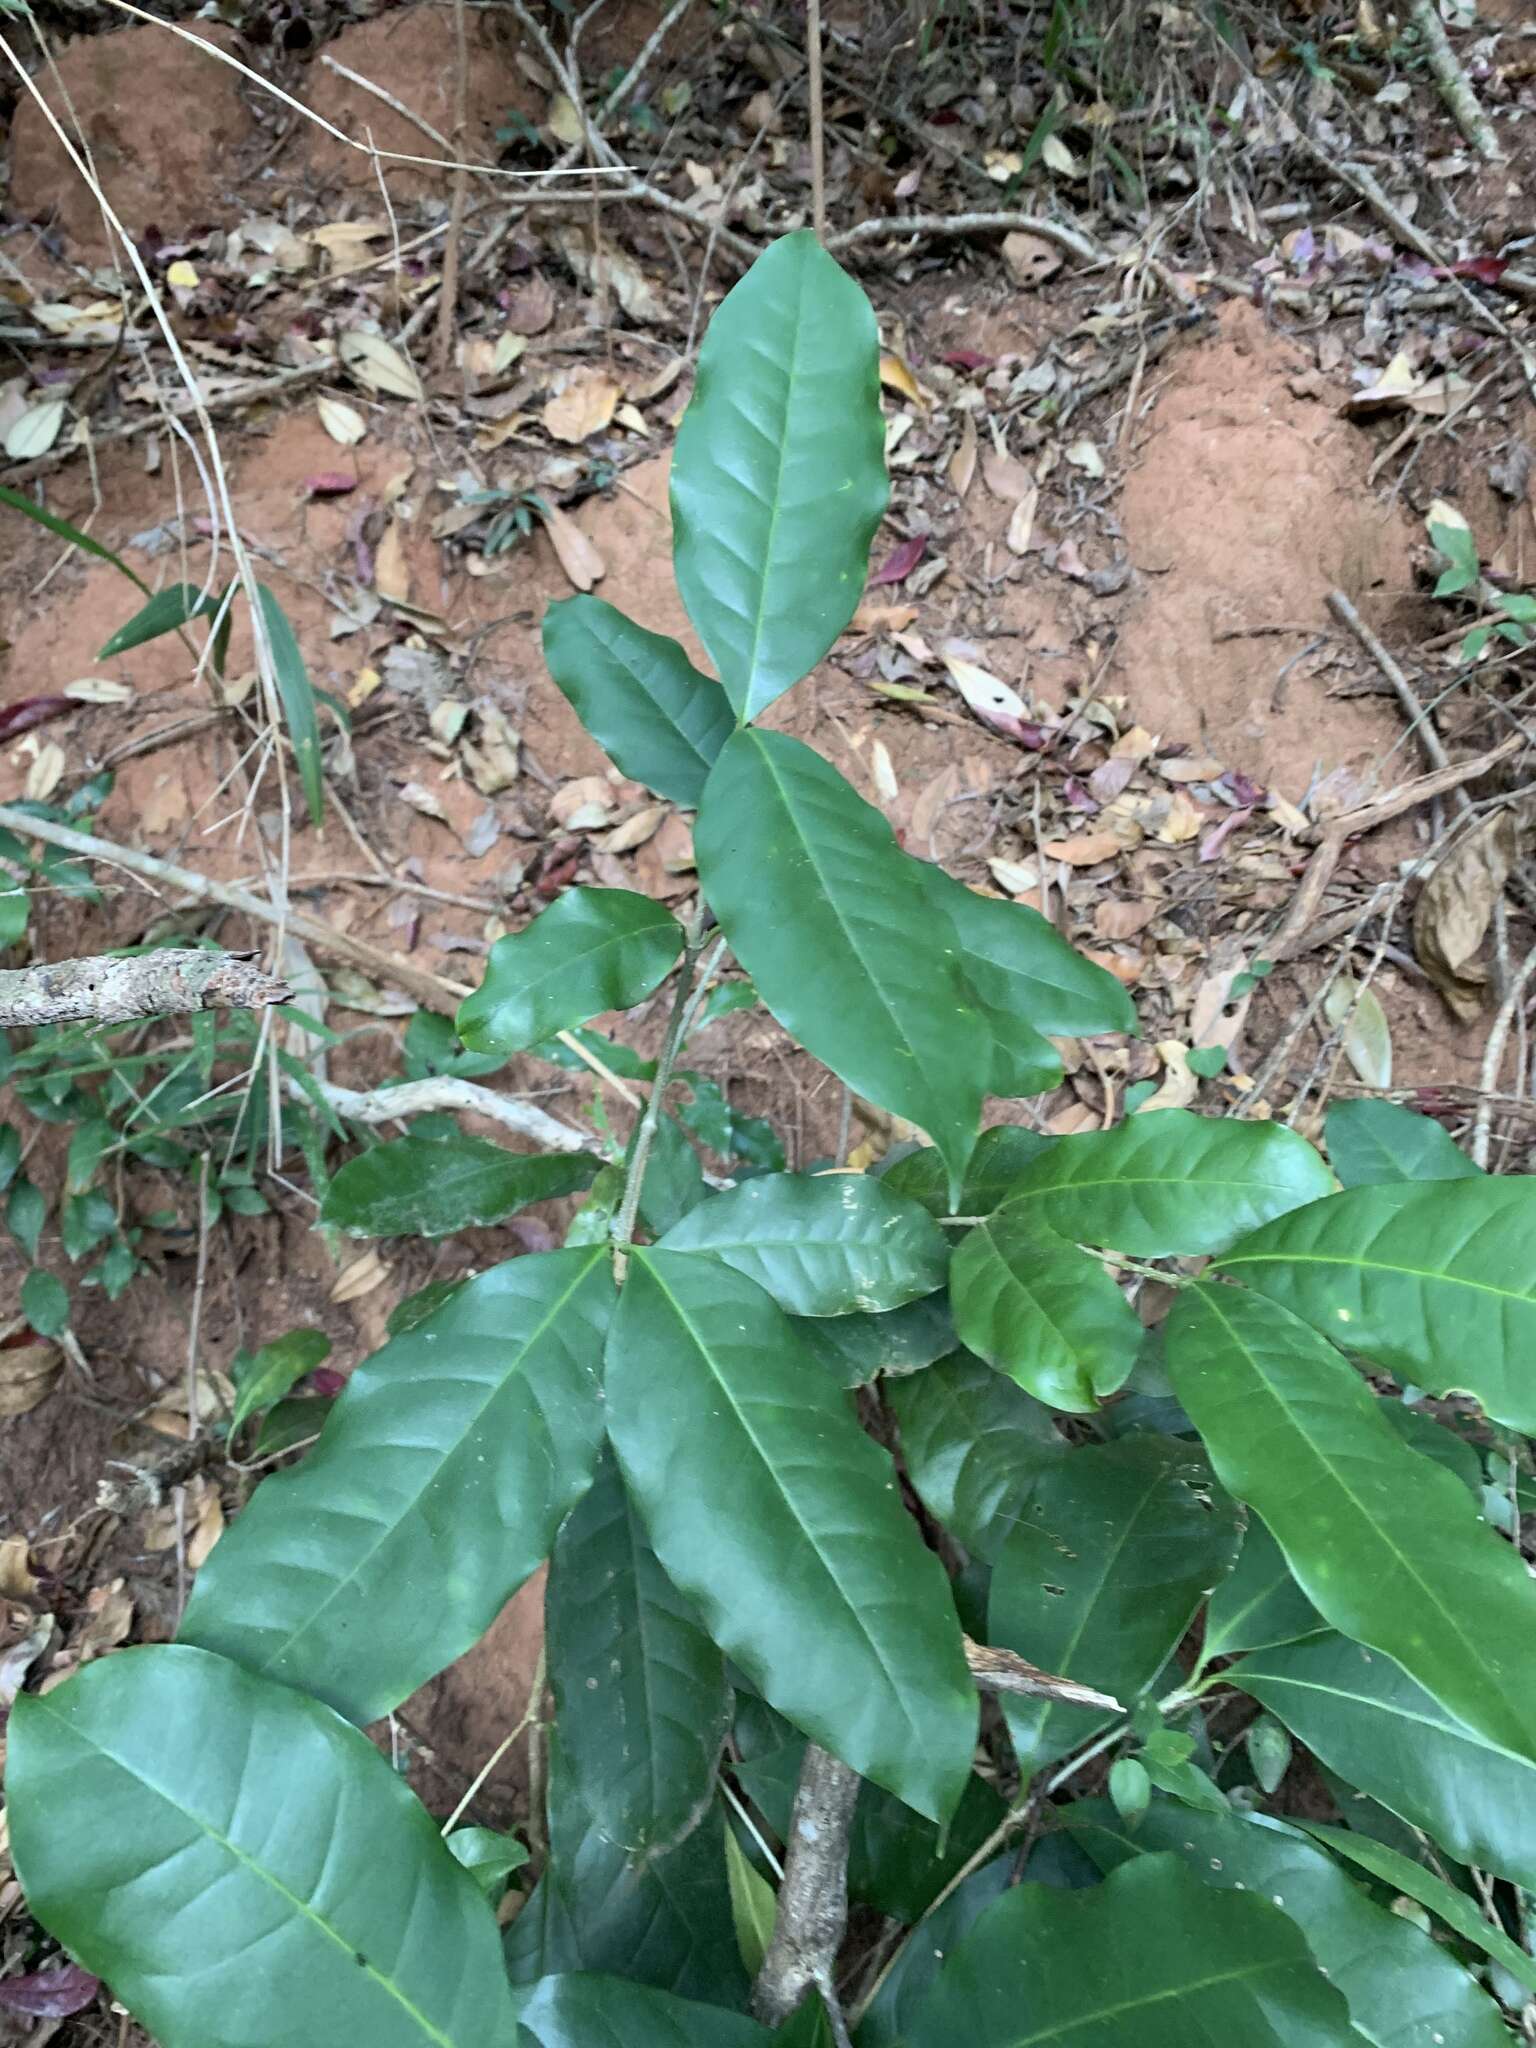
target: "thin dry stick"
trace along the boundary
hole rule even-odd
[[[329,1081],[312,1083],[343,1118],[374,1126],[441,1111],[479,1115],[555,1151],[589,1150],[593,1140],[586,1134],[554,1118],[535,1105],[503,1095],[474,1082],[450,1077],[436,1077],[368,1091],[355,1091]],[[288,1087],[295,1100],[305,1100],[312,1091],[291,1077]]]
[[[204,1009],[257,1009],[292,999],[287,983],[254,965],[255,953],[167,949],[129,958],[91,956],[0,972],[0,1028],[33,1028],[64,1023],[90,1022],[105,1026]]]
[[[352,935],[333,928],[301,912],[277,906],[236,885],[224,883],[134,849],[123,847],[8,807],[0,805],[0,825],[90,859],[123,869],[150,882],[181,891],[197,903],[221,905],[293,934],[320,951],[337,956],[396,985],[428,1008],[451,1014],[460,999],[471,992],[466,985],[420,970]],[[633,1107],[639,1098],[572,1034],[561,1033],[561,1041],[583,1058],[593,1072]]]
[[[445,1837],[449,1835],[499,1762],[516,1741],[536,1721],[546,1682],[546,1648],[541,1645],[524,1713],[514,1728],[503,1739],[471,1781],[439,1831]]]
[[[453,173],[449,229],[444,251],[435,354],[438,372],[446,371],[452,355],[457,311],[459,264],[467,189],[467,174],[461,167]],[[455,94],[455,140],[461,144],[467,124],[468,54],[466,0],[454,0],[456,51]]]
[[[1434,0],[1409,0],[1409,16],[1419,33],[1428,57],[1429,65],[1447,105],[1467,141],[1487,161],[1498,161],[1502,155],[1495,132],[1450,44],[1443,21]]]
[[[820,0],[806,0],[806,44],[812,189],[812,224],[818,241],[826,243],[826,225],[824,110],[822,64],[822,29]]]
[[[1536,970],[1536,948],[1532,948],[1513,977],[1488,1035],[1479,1080],[1479,1096],[1470,1153],[1475,1165],[1486,1171],[1489,1163],[1493,1101],[1498,1087],[1499,1073],[1511,1027],[1522,1009],[1526,988]]]
[[[207,1258],[210,1228],[209,1197],[211,1154],[206,1150],[202,1153],[199,1186],[199,1233],[195,1283],[189,1323],[186,1375],[186,1392],[189,1441],[195,1441],[199,1434],[199,1420],[197,1390],[197,1364],[207,1272]]]

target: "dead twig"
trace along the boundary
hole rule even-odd
[[[535,1105],[496,1092],[480,1084],[451,1077],[438,1077],[365,1091],[352,1090],[330,1082],[314,1082],[307,1087],[290,1078],[289,1089],[295,1100],[309,1099],[315,1086],[340,1116],[352,1121],[375,1126],[441,1111],[479,1115],[554,1151],[572,1152],[588,1149],[593,1142],[588,1135],[554,1118]]]
[[[806,47],[809,118],[809,139],[812,179],[812,223],[817,239],[826,245],[826,224],[824,101],[822,71],[822,29],[820,0],[806,0]]]
[[[1126,1711],[1116,1698],[1066,1678],[1049,1674],[1007,1648],[980,1645],[965,1637],[963,1641],[968,1668],[978,1689],[1003,1694],[1060,1701],[1120,1713]]]
[[[1308,949],[1303,942],[1320,906],[1338,861],[1347,843],[1433,798],[1457,790],[1487,773],[1523,745],[1522,735],[1515,734],[1490,751],[1459,764],[1448,763],[1405,784],[1385,798],[1342,814],[1317,832],[1316,849],[1279,927],[1262,948],[1266,957],[1281,963]]]
[[[1486,1171],[1489,1162],[1492,1111],[1506,1044],[1513,1024],[1520,1012],[1527,987],[1536,971],[1536,948],[1532,948],[1512,978],[1488,1035],[1479,1080],[1479,1094],[1471,1146],[1471,1156],[1475,1165]]]
[[[973,233],[1028,232],[1054,242],[1090,266],[1105,267],[1112,259],[1081,230],[1043,216],[1022,213],[987,211],[946,215],[932,214],[872,218],[827,238],[826,246],[832,254],[872,240],[888,240],[920,235],[960,236]]]
[[[292,991],[285,981],[252,964],[257,956],[250,952],[215,952],[193,949],[166,949],[133,957],[91,956],[0,972],[0,1027],[11,1029],[84,1022],[108,1025],[211,1008],[256,1009],[291,1000]]]
[[[467,171],[461,166],[453,172],[449,227],[444,252],[434,359],[439,373],[447,369],[452,355],[458,299],[459,264],[467,190]],[[467,125],[468,59],[466,0],[454,0],[456,51],[455,76],[455,138],[461,143]]]
[[[1409,0],[1408,13],[1422,40],[1432,72],[1451,113],[1465,138],[1485,161],[1499,161],[1502,155],[1495,131],[1450,44],[1443,21],[1434,0]]]

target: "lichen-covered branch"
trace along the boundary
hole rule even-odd
[[[805,1752],[793,1805],[773,1934],[751,1998],[754,2014],[764,2025],[777,2026],[799,2006],[809,1989],[820,1991],[836,2037],[848,2040],[835,1989],[834,1969],[847,1924],[847,1867],[850,1831],[860,1784],[859,1774],[812,1742]]]
[[[0,1028],[20,1028],[82,1022],[109,1025],[212,1008],[255,1009],[290,1000],[289,985],[255,965],[254,953],[166,949],[129,957],[92,956],[0,972]]]

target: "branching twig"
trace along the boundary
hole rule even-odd
[[[475,1082],[451,1077],[438,1077],[365,1091],[352,1090],[328,1081],[312,1083],[339,1114],[352,1121],[374,1125],[441,1111],[479,1115],[557,1152],[589,1149],[593,1141],[588,1135],[554,1118],[535,1105],[498,1093]],[[312,1090],[290,1077],[289,1092],[297,1102],[309,1099]]]
[[[256,1009],[290,1000],[292,992],[285,982],[254,965],[254,953],[167,949],[131,957],[93,956],[0,972],[0,1027],[8,1029],[85,1022],[108,1025],[211,1008]]]
[[[812,1742],[804,1754],[790,1819],[783,1883],[779,1889],[773,1934],[752,1994],[753,2013],[765,2026],[778,2026],[799,2006],[809,1989],[820,1992],[840,2048],[849,2040],[835,1986],[834,1971],[847,1923],[847,1867],[850,1832],[861,1780],[858,1773]]]

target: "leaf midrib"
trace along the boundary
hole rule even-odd
[[[37,1709],[46,1709],[73,1740],[97,1752],[104,1760],[159,1799],[228,1854],[231,1859],[271,1889],[311,1925],[348,1955],[354,1965],[398,2004],[438,2048],[464,2048],[429,2019],[391,1977],[381,1971],[319,1913],[237,1843],[103,1743],[80,1729],[43,1695],[37,1697]]]
[[[1255,1353],[1212,1299],[1209,1288],[1198,1287],[1195,1295],[1227,1332],[1230,1340],[1245,1358],[1258,1385],[1312,1459],[1334,1483],[1365,1526],[1400,1565],[1412,1583],[1418,1587],[1433,1610],[1440,1615],[1454,1637],[1466,1647],[1469,1670],[1486,1672],[1487,1668],[1479,1639],[1466,1633],[1452,1611],[1444,1605],[1433,1586],[1422,1578],[1410,1554],[1401,1549],[1348,1483],[1330,1456],[1315,1444],[1286,1401],[1266,1376]],[[1502,1684],[1492,1688],[1506,1705],[1512,1705]],[[1378,1645],[1382,1655],[1394,1654]],[[1341,1362],[1348,1371],[1347,1363],[1339,1353]],[[1313,1599],[1308,1587],[1301,1587]]]
[[[316,1627],[327,1610],[356,1580],[417,1509],[423,1497],[439,1479],[443,1467],[463,1448],[486,1414],[515,1378],[521,1377],[528,1355],[570,1305],[571,1299],[587,1281],[605,1254],[602,1247],[595,1247],[579,1273],[517,1350],[507,1370],[487,1389],[483,1400],[457,1437],[432,1464],[429,1473],[344,1576],[334,1581],[322,1602],[272,1651],[250,1669],[267,1676],[303,1636]],[[420,1335],[419,1328],[410,1335]]]
[[[1200,1992],[1227,1984],[1245,1981],[1275,1970],[1288,1970],[1300,1962],[1301,1958],[1271,1957],[1212,1975],[1077,2013],[1070,2018],[1031,2033],[1011,2036],[1005,2048],[1032,2048],[1032,2044],[1060,2040],[1082,2028],[1173,2000],[1182,2000]]]
[[[907,1709],[905,1694],[856,1603],[849,1596],[813,1530],[806,1523],[729,1382],[717,1368],[708,1342],[681,1300],[674,1294],[651,1260],[643,1260],[645,1269],[668,1303],[719,1388],[760,1463],[778,1491],[789,1518],[800,1529],[883,1674],[891,1694],[915,1736],[921,1738],[923,1732]]]
[[[1428,1715],[1366,1693],[1352,1691],[1344,1686],[1289,1674],[1257,1670],[1250,1674],[1256,1683],[1308,1692],[1356,1705],[1430,1731],[1435,1736],[1466,1744],[1529,1771],[1536,1767],[1532,1760],[1466,1725],[1432,1718]],[[1229,1681],[1246,1690],[1243,1666],[1238,1665],[1225,1674]],[[1263,1651],[1253,1651],[1252,1656],[1262,1656]]]
[[[775,543],[780,516],[783,480],[789,441],[788,424],[800,371],[801,350],[806,323],[805,302],[810,263],[802,259],[798,267],[793,336],[783,402],[780,408],[781,430],[776,437],[775,473],[760,574],[757,579],[757,601],[744,680],[742,720],[749,720],[767,705],[755,702],[761,644],[769,608],[768,591],[775,568]]]
[[[1219,1262],[1221,1271],[1230,1271],[1233,1267],[1267,1265],[1308,1265],[1340,1267],[1392,1275],[1429,1284],[1461,1288],[1518,1304],[1526,1310],[1536,1309],[1536,1299],[1530,1292],[1501,1288],[1492,1282],[1464,1275],[1415,1267],[1380,1258],[1358,1255],[1348,1256],[1312,1251],[1288,1252],[1264,1251],[1224,1256]]]

